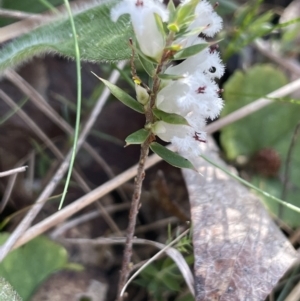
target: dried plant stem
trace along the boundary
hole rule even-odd
[[[130,211],[129,216],[129,224],[128,224],[126,240],[121,272],[118,288],[118,295],[117,300],[122,300],[123,298],[120,294],[123,288],[127,281],[131,269],[130,267],[130,263],[132,255],[132,249],[134,234],[135,226],[140,203],[141,192],[142,188],[142,183],[144,179],[145,175],[145,163],[148,156],[151,140],[147,138],[147,140],[141,147],[140,159],[138,165],[137,174],[134,181],[134,190],[132,198]]]
[[[28,166],[22,166],[24,167],[20,167],[9,170],[8,171],[0,172],[0,177],[4,177],[18,173],[23,172],[25,172],[27,167]]]
[[[14,246],[18,240],[22,237],[24,233],[29,227],[34,219],[43,207],[43,206],[46,201],[51,195],[63,177],[65,173],[68,168],[72,152],[72,148],[66,156],[64,161],[61,164],[49,182],[36,201],[36,203],[27,214],[7,240],[4,245],[0,246],[0,263]],[[95,122],[103,107],[110,94],[109,90],[106,88],[97,102],[89,118],[85,124],[79,137],[78,141],[77,150],[79,150],[84,143],[87,136]],[[109,81],[116,82],[119,77],[119,73],[117,71],[113,71]],[[123,68],[125,66],[125,62],[119,63],[119,68]]]
[[[46,17],[45,16],[29,13],[28,13],[21,11],[16,10],[6,9],[1,8],[0,11],[0,16],[6,18],[24,19],[29,18],[39,20],[39,21]]]

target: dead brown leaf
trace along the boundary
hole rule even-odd
[[[258,197],[241,184],[227,175],[222,171],[212,166],[200,157],[198,168],[202,175],[189,170],[183,171],[189,193],[193,227],[193,238],[195,261],[195,288],[197,301],[210,301],[214,300],[227,301],[260,301],[264,300],[279,280],[297,257],[297,253],[286,238],[274,223],[261,203]],[[224,166],[228,169],[218,156],[218,150],[212,141],[208,141],[203,150],[203,154],[219,165]]]

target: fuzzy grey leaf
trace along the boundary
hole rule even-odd
[[[78,41],[80,49],[81,57],[84,60],[99,62],[100,61],[112,62],[130,58],[131,51],[128,42],[129,38],[133,36],[132,27],[127,16],[123,16],[115,24],[110,18],[110,8],[119,1],[112,1],[95,1],[93,5],[83,6],[74,13],[74,20],[78,36]],[[74,58],[74,42],[70,22],[68,18],[65,16],[51,23],[40,27],[27,34],[20,37],[5,45],[0,51],[0,72],[6,68],[15,66],[31,58],[36,55],[52,52],[58,53],[64,56]]]

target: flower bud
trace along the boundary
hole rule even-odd
[[[135,83],[136,96],[138,101],[142,104],[145,105],[149,100],[149,94],[148,94],[146,89],[139,85]]]

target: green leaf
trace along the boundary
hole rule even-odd
[[[189,125],[185,118],[180,115],[172,113],[168,113],[160,110],[158,109],[153,109],[153,112],[156,117],[161,120],[162,120],[167,123],[172,124],[178,124]]]
[[[224,128],[221,133],[221,143],[228,159],[234,160],[245,156],[249,158],[261,149],[267,148],[275,150],[279,155],[282,163],[278,178],[266,178],[256,174],[251,181],[254,185],[259,187],[274,196],[281,198],[283,186],[282,180],[285,168],[285,163],[295,127],[299,121],[300,111],[300,105],[274,100],[274,103]],[[286,75],[280,70],[270,65],[258,65],[248,70],[246,73],[238,71],[228,80],[224,87],[224,97],[226,105],[223,110],[222,117],[279,88],[287,83]],[[300,165],[300,143],[299,138],[294,148],[290,164],[291,168],[289,176],[289,187],[294,187],[288,190],[287,198],[283,200],[300,208],[300,187],[299,183],[300,173],[300,169],[296,167]],[[293,213],[291,209],[284,208],[282,217],[285,222],[293,227],[300,226],[299,214]],[[279,205],[265,197],[265,203],[276,216],[279,210]]]
[[[155,71],[154,64],[148,60],[142,55],[139,53],[138,52],[138,57],[141,64],[144,69],[150,77],[153,77]]]
[[[127,145],[134,144],[141,144],[145,142],[148,137],[150,133],[150,132],[145,129],[141,129],[129,135],[125,140]]]
[[[195,16],[193,15],[196,7],[198,5],[199,1],[200,0],[192,0],[190,1],[180,5],[177,10],[176,21],[176,22],[179,26],[180,27],[187,22],[191,22],[194,20]],[[192,19],[191,17],[192,15]]]
[[[195,170],[195,169],[190,161],[184,158],[178,154],[171,151],[165,147],[155,142],[154,142],[150,144],[150,149],[168,163],[173,166],[180,168],[186,168]]]
[[[95,74],[92,72],[94,75],[106,85],[113,95],[125,105],[138,112],[143,114],[144,113],[144,109],[143,106],[128,94],[121,89],[117,86],[113,84],[106,80],[99,77]]]
[[[133,31],[127,16],[123,16],[115,23],[110,18],[110,8],[115,5],[118,1],[104,1],[106,2],[82,6],[74,16],[74,20],[77,31],[79,47],[81,55],[81,59],[91,61],[102,61],[111,62],[130,58],[131,50],[128,44],[129,38],[133,36]],[[75,58],[73,37],[70,22],[66,15],[62,19],[58,19],[49,24],[40,27],[27,34],[22,36],[7,44],[0,50],[0,71],[17,65],[24,61],[29,59],[36,55],[52,52],[58,53],[64,56]]]
[[[4,278],[0,277],[0,300],[3,301],[22,301],[21,297],[18,294],[13,288]]]
[[[33,292],[38,286],[43,281],[53,272],[63,268],[66,266],[68,257],[66,250],[61,246],[57,244],[45,237],[41,236],[28,243],[24,246],[9,253],[5,259],[0,264],[0,276],[6,279],[16,290],[25,301],[29,299]],[[0,238],[0,244],[1,246],[10,235],[6,233],[1,233]]]
[[[174,56],[174,60],[182,60],[194,55],[200,52],[206,48],[211,44],[207,43],[202,43],[200,44],[192,45],[192,46],[185,48],[177,52]]]
[[[168,3],[167,8],[169,12],[169,23],[173,22],[176,15],[176,8],[174,4],[173,0],[170,0]]]
[[[181,79],[185,77],[184,75],[180,75],[166,74],[158,74],[158,77],[163,80],[176,80]]]

